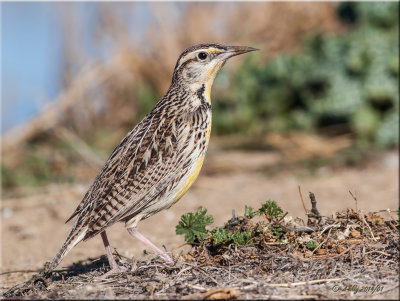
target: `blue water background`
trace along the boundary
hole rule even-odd
[[[113,53],[112,39],[103,38],[99,40],[96,29],[101,21],[99,17],[101,3],[89,2],[71,2],[65,3],[55,2],[2,2],[1,7],[1,131],[3,133],[16,126],[26,122],[35,116],[44,108],[46,104],[55,100],[64,87],[65,78],[63,78],[66,65],[66,50],[68,45],[64,45],[66,40],[71,42],[80,55],[79,59],[73,62],[68,61],[68,69],[72,76],[77,73],[84,64],[89,62],[107,60]],[[128,3],[118,3],[116,8],[120,11],[120,15],[126,23],[133,42],[142,38],[143,31],[149,20],[148,2],[132,4]],[[65,40],[65,34],[72,34]],[[71,28],[65,27],[72,23]],[[64,18],[70,18],[68,23]]]

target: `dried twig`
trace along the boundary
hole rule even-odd
[[[300,232],[311,233],[317,231],[318,229],[317,227],[305,226],[299,226],[295,227],[282,227],[287,231],[296,232]]]
[[[340,221],[339,223],[335,223],[335,224],[328,225],[325,227],[323,229],[318,235],[316,238],[320,237],[326,230],[336,227],[336,228],[340,227]]]
[[[373,239],[373,240],[377,241],[377,240],[374,235],[371,228],[370,227],[366,221],[364,217],[364,214],[360,214],[361,217],[363,222],[368,228]]]
[[[312,254],[315,254],[316,251],[322,247],[322,245],[323,245],[329,240],[331,231],[332,230],[332,226],[329,230],[328,234],[326,239],[317,246],[312,252]]]
[[[3,275],[17,273],[37,273],[41,271],[39,270],[17,270],[13,271],[1,272],[0,275]]]
[[[344,280],[347,278],[333,278],[331,279],[319,279],[315,280],[298,282],[294,283],[289,283],[271,284],[264,284],[265,286],[274,287],[291,287],[304,285],[321,283],[330,282],[335,282]]]
[[[320,223],[322,218],[316,206],[317,203],[316,200],[314,193],[310,192],[309,191],[309,196],[311,201],[312,207],[311,211],[316,218],[318,219],[318,223]]]
[[[211,289],[206,292],[202,293],[199,293],[183,297],[182,299],[186,300],[199,299],[212,299],[210,300],[225,299],[237,298],[240,296],[240,292],[238,288],[219,288],[215,289]]]
[[[317,300],[321,297],[318,295],[292,295],[292,294],[288,296],[275,295],[267,296],[272,300]]]
[[[201,272],[206,276],[209,278],[219,286],[221,286],[223,285],[219,282],[213,277],[204,271],[200,268],[195,268],[195,269],[200,271]]]
[[[190,283],[185,283],[185,286],[187,286],[194,289],[205,291],[207,290],[207,288],[199,286],[200,285],[194,285]]]
[[[308,216],[308,210],[306,208],[302,194],[301,189],[299,184],[298,188],[300,197],[305,213],[306,216]]]
[[[388,211],[388,213],[391,218],[396,224],[397,226],[399,223],[399,219],[396,220],[393,216],[391,212],[391,208],[390,210],[389,208],[385,210],[387,213]]]
[[[349,192],[352,197],[355,201],[356,207],[356,212],[358,212],[358,203],[357,198],[353,195],[351,191],[349,189]]]

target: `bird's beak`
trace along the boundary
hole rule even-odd
[[[253,51],[256,51],[260,49],[244,46],[227,46],[227,50],[219,55],[223,60],[225,60],[234,56],[242,54]]]

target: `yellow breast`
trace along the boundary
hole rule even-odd
[[[221,66],[220,65],[216,65],[208,72],[209,78],[209,79],[205,86],[205,95],[206,99],[210,104],[211,102],[211,98],[210,96],[211,90],[215,76],[221,68]]]
[[[187,180],[184,184],[179,190],[173,203],[174,204],[183,196],[192,185],[195,181],[200,172],[201,169],[204,161],[205,155],[201,155],[197,160],[193,171],[189,176]],[[209,141],[211,132],[211,121],[207,129],[206,136],[207,146]]]
[[[204,159],[205,156],[201,156],[197,161],[196,164],[194,171],[188,178],[188,179],[181,189],[178,192],[176,198],[173,203],[173,204],[177,202],[187,191],[192,185],[196,179],[202,167]]]

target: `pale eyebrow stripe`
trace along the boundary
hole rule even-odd
[[[222,52],[224,50],[217,48],[213,48],[209,49],[197,49],[196,53],[203,51],[208,53],[209,54],[214,54]],[[189,60],[186,60],[186,59],[189,54],[190,53],[186,53],[180,60],[181,60],[179,65],[178,65],[176,69],[177,69],[181,68],[183,64],[184,64]]]

